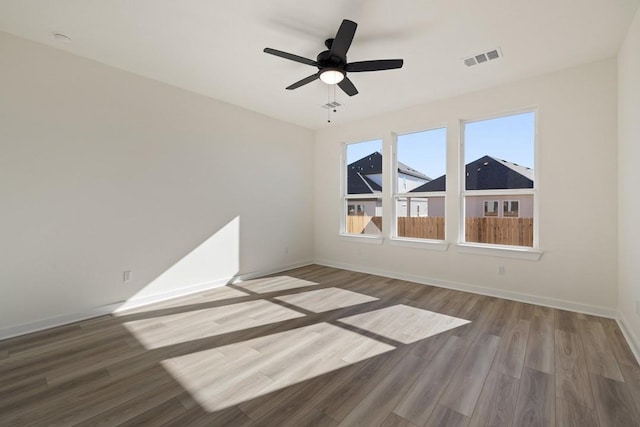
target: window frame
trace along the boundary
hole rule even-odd
[[[347,233],[347,224],[348,208],[349,204],[357,204],[353,201],[372,199],[379,199],[383,208],[385,202],[383,193],[351,194],[348,193],[348,175],[347,171],[348,161],[347,150],[348,146],[363,143],[375,141],[380,141],[380,150],[384,153],[384,138],[377,137],[349,142],[343,142],[340,159],[340,191],[341,197],[340,210],[339,235],[344,238],[371,242],[372,243],[382,243],[384,236],[384,232],[382,229],[380,235]],[[382,179],[384,183],[384,169],[382,172]],[[381,216],[384,224],[384,215]],[[382,161],[384,162],[384,154]]]
[[[447,173],[447,165],[448,137],[449,129],[446,123],[421,129],[405,132],[393,132],[391,142],[391,202],[390,239],[398,243],[405,242],[410,243],[430,245],[448,245],[447,234],[447,187],[444,191],[430,192],[400,192],[399,188],[398,161],[398,137],[401,136],[444,129],[445,133],[445,177]],[[444,214],[445,222],[443,239],[431,239],[399,236],[397,223],[398,221],[398,204],[400,199],[405,198],[433,198],[435,197],[442,197],[444,205]],[[429,210],[427,203],[427,217]]]
[[[480,114],[467,116],[459,115],[451,122],[433,122],[396,130],[386,130],[372,134],[346,142],[342,142],[338,174],[340,178],[338,212],[339,223],[338,234],[340,239],[347,242],[408,247],[426,250],[447,251],[452,244],[458,253],[501,257],[534,261],[538,261],[543,255],[539,239],[540,233],[539,197],[540,185],[540,143],[539,132],[540,114],[537,104],[522,108],[502,110],[492,114]],[[404,193],[398,193],[397,164],[397,136],[434,129],[444,128],[446,132],[446,174],[452,179],[448,179],[444,193],[410,193],[412,197],[445,197],[445,241],[397,237],[397,196]],[[465,147],[464,143],[465,125],[468,123],[510,116],[530,112],[534,114],[534,159],[533,172],[534,188],[528,189],[494,190],[466,190],[466,166],[464,160]],[[533,246],[518,246],[465,242],[465,197],[470,196],[494,197],[508,200],[524,195],[531,195],[533,199]],[[379,194],[347,195],[347,146],[368,141],[381,141],[383,157],[382,177],[383,191]],[[354,200],[352,204],[358,199],[375,198],[381,200],[383,225],[381,235],[350,234],[346,232],[347,208],[346,198]],[[522,215],[522,202],[519,198],[519,219]]]
[[[459,195],[458,244],[463,253],[475,253],[495,255],[505,251],[512,251],[518,258],[517,253],[531,253],[531,259],[539,259],[542,253],[539,248],[539,199],[538,195],[539,189],[539,112],[537,107],[531,107],[507,111],[495,114],[464,119],[459,121],[459,154],[458,159]],[[466,190],[466,177],[465,148],[466,124],[518,115],[532,112],[534,117],[533,136],[533,188],[479,190]],[[491,197],[507,199],[511,196],[527,196],[532,195],[533,201],[533,239],[532,246],[507,245],[475,242],[466,242],[466,197],[481,196],[490,199]],[[501,208],[500,203],[498,207],[500,217]]]

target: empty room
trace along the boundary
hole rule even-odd
[[[640,0],[428,1],[181,1],[0,0],[0,426],[577,426],[640,426],[640,151]]]

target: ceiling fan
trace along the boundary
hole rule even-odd
[[[319,79],[328,84],[337,84],[347,95],[354,96],[359,92],[347,76],[347,72],[362,72],[377,71],[402,68],[403,64],[403,59],[372,60],[347,63],[347,52],[353,40],[357,26],[355,22],[345,19],[340,26],[335,38],[326,39],[325,44],[328,50],[319,53],[315,61],[293,54],[265,47],[264,52],[270,54],[304,64],[318,67],[318,72],[290,85],[286,89],[291,90],[295,89]]]

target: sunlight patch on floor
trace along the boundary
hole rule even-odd
[[[469,323],[471,321],[405,305],[397,305],[339,319],[339,321],[396,341],[406,344],[411,343]]]
[[[347,290],[332,287],[283,296],[274,298],[312,312],[318,313],[351,306],[378,300],[378,298]]]
[[[152,349],[220,335],[305,316],[300,313],[275,303],[263,300],[255,300],[246,302],[196,310],[132,321],[122,323],[143,344],[146,349]]]
[[[210,412],[217,411],[341,368],[395,349],[395,347],[351,331],[326,323],[320,323],[304,327],[169,359],[162,362],[165,368],[191,395],[205,409]]]
[[[249,291],[262,294],[263,293],[273,292],[299,288],[318,285],[318,283],[306,280],[288,276],[279,276],[275,277],[262,278],[235,283],[235,286],[245,289]]]

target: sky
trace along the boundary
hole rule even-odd
[[[531,112],[475,122],[465,123],[465,164],[484,156],[489,155],[534,169],[535,114]]]
[[[533,169],[534,164],[535,114],[531,112],[520,114],[473,122],[467,122],[464,127],[465,164],[484,156],[488,155],[519,164]],[[397,136],[398,160],[434,179],[445,174],[446,166],[446,128],[441,128]],[[349,164],[375,151],[382,151],[382,139],[347,145],[347,160]]]

